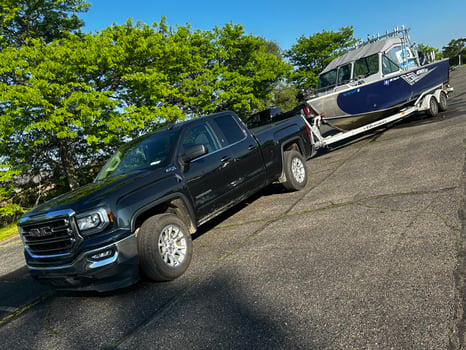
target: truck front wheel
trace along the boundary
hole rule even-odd
[[[143,223],[137,236],[138,249],[140,265],[143,272],[149,279],[157,281],[165,281],[172,280],[182,275],[186,270],[190,263],[193,249],[191,236],[184,222],[174,214],[166,214],[154,215],[148,219]]]
[[[302,155],[298,152],[294,150],[284,152],[284,169],[286,180],[283,185],[286,189],[292,191],[296,191],[302,189],[306,186],[307,182],[307,169],[305,161]]]

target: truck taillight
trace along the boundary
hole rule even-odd
[[[310,108],[308,107],[310,106],[304,105],[303,110],[303,111],[306,116],[310,116],[311,112]]]

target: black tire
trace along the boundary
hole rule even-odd
[[[447,95],[443,92],[441,92],[439,96],[438,108],[440,112],[443,112],[447,110],[448,108]]]
[[[143,223],[137,236],[138,252],[140,265],[143,272],[149,279],[156,281],[167,281],[172,280],[182,275],[186,270],[190,263],[193,249],[191,236],[184,222],[174,214],[166,213],[150,217]]]
[[[429,103],[429,107],[426,111],[427,115],[430,117],[434,117],[438,115],[439,107],[437,101],[434,96],[431,96],[430,99]]]
[[[307,172],[307,168],[306,163],[302,155],[298,152],[294,150],[284,152],[284,170],[286,179],[283,185],[287,190],[291,191],[295,191],[303,189],[306,186],[308,177]]]

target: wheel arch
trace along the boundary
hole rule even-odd
[[[131,229],[134,233],[142,224],[146,220],[150,217],[159,214],[168,213],[172,213],[179,217],[185,224],[191,234],[195,233],[197,229],[197,224],[195,217],[194,210],[184,195],[180,193],[177,193],[159,200],[153,203],[151,203],[141,208],[135,212],[131,220]]]
[[[278,179],[279,182],[282,183],[286,181],[285,168],[286,164],[285,163],[285,152],[294,150],[298,152],[304,157],[305,157],[304,152],[305,146],[303,141],[300,137],[296,136],[295,138],[290,139],[285,142],[282,143],[281,150],[282,169],[280,177]]]
[[[284,152],[292,150],[296,150],[304,156],[304,143],[300,137],[295,137],[295,138],[288,140],[287,141],[282,143],[282,148],[281,153],[282,157],[282,161],[283,159]]]
[[[436,97],[432,94],[428,94],[422,99],[421,106],[421,110],[425,110],[429,109],[431,99],[434,98],[436,102],[438,102],[437,101]]]

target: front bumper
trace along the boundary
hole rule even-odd
[[[133,234],[116,242],[97,248],[82,252],[71,264],[58,266],[41,266],[27,265],[32,277],[57,289],[64,290],[91,290],[103,292],[125,287],[135,283],[139,280],[139,269],[136,238]]]

